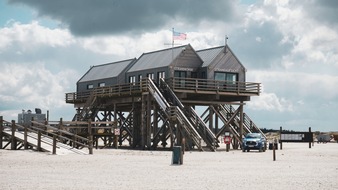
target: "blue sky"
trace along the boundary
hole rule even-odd
[[[338,21],[337,14],[338,4],[335,0],[319,1],[272,0],[258,1],[251,0],[225,1],[194,1],[180,0],[164,1],[146,0],[142,1],[126,0],[103,0],[99,1],[79,0],[40,1],[36,0],[1,0],[0,5],[0,97],[0,114],[7,120],[16,119],[18,113],[23,109],[41,108],[45,112],[50,111],[50,120],[58,120],[61,116],[65,120],[71,120],[75,112],[73,106],[64,102],[65,93],[75,91],[77,80],[93,65],[139,57],[142,53],[167,48],[163,44],[171,41],[171,28],[175,27],[177,31],[187,33],[188,39],[179,43],[189,43],[196,49],[203,49],[224,44],[224,36],[229,35],[228,43],[236,55],[247,69],[247,81],[262,83],[262,94],[248,102],[244,110],[260,128],[283,128],[295,130],[307,130],[309,126],[315,131],[338,131],[338,89]]]

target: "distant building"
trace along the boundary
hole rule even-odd
[[[18,124],[25,126],[27,126],[31,125],[31,121],[33,117],[34,119],[34,121],[41,122],[45,122],[46,120],[46,114],[42,114],[41,111],[41,109],[37,108],[35,108],[35,113],[32,113],[31,109],[26,112],[25,110],[22,110],[22,113],[18,114]]]

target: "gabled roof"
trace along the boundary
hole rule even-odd
[[[219,46],[221,47],[217,47],[206,49],[196,51],[196,52],[200,57],[203,61],[203,63],[202,67],[206,67],[210,65],[217,55],[223,51],[225,46]]]
[[[206,49],[196,51],[196,53],[200,56],[203,61],[203,63],[202,67],[206,67],[212,64],[215,58],[221,53],[223,53],[225,56],[225,50],[224,50],[226,47],[226,51],[230,51],[230,52],[232,55],[243,68],[245,69],[244,65],[241,63],[237,57],[233,52],[227,44],[226,46],[222,46]]]
[[[94,81],[95,80],[110,78],[116,77],[133,62],[137,59],[135,57],[134,59],[130,59],[116,62],[99,65],[94,66],[90,68],[87,72],[78,82]]]
[[[150,69],[164,67],[169,66],[178,55],[183,51],[186,46],[191,46],[189,45],[185,45],[183,46],[179,46],[172,48],[156,51],[147,53],[143,53],[140,57],[135,63],[129,70],[128,72],[132,72],[137,71]]]

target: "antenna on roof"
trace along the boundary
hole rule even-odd
[[[224,53],[228,52],[227,51],[227,45],[228,37],[229,36],[225,35],[225,44]]]

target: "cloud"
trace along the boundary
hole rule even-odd
[[[31,109],[37,107],[44,109],[52,109],[50,110],[65,108],[66,104],[64,100],[65,92],[68,91],[74,79],[75,72],[66,68],[63,71],[53,75],[49,70],[46,69],[43,63],[34,64],[12,64],[2,63],[2,69],[0,72],[0,100],[2,103],[0,111],[16,109],[17,110],[21,110],[21,108],[26,108]]]
[[[338,27],[338,16],[337,12],[338,8],[338,2],[335,0],[327,0],[323,1],[319,0],[313,0],[315,1],[303,2],[298,2],[305,6],[305,10],[307,14],[307,16],[312,18],[313,19],[317,20],[317,22],[326,24],[333,28],[337,29]]]
[[[338,76],[327,74],[322,74],[318,75],[315,73],[307,73],[292,71],[286,71],[270,70],[266,71],[258,70],[249,72],[247,77],[252,81],[262,82],[263,86],[263,92],[268,93],[274,93],[281,97],[287,97],[295,102],[299,101],[301,98],[305,98],[309,100],[319,98],[320,101],[325,101],[338,100],[338,91],[331,89],[335,89],[335,86],[338,86]]]
[[[276,94],[272,93],[263,93],[258,97],[254,97],[252,101],[248,102],[248,107],[253,110],[258,110],[273,111],[282,112],[286,111],[290,112],[294,111],[293,107],[292,102],[288,100],[285,98],[278,98]]]
[[[216,21],[221,20],[226,22],[234,20],[234,5],[229,1],[208,1],[198,0],[194,1],[186,0],[172,0],[168,1],[160,0],[144,0],[140,1],[136,0],[102,0],[98,1],[86,0],[74,0],[70,1],[66,0],[50,1],[33,0],[29,1],[21,0],[9,0],[9,4],[24,4],[33,7],[38,13],[39,17],[46,17],[58,20],[67,25],[72,33],[76,35],[85,36],[104,34],[121,34],[126,33],[141,34],[145,32],[151,32],[162,28],[170,24],[184,23],[191,26],[198,25],[201,21],[208,20]]]

